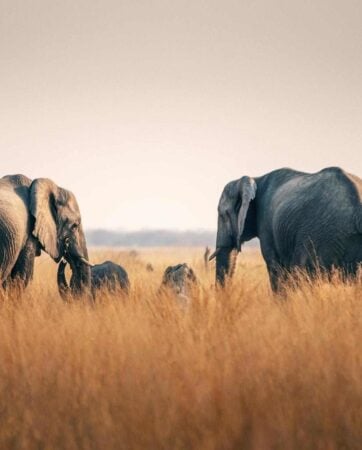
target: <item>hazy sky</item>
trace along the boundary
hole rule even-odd
[[[75,192],[79,202],[85,226],[135,229],[156,227],[173,228],[216,227],[216,206],[222,188],[227,181],[245,175],[259,175],[283,165],[312,172],[329,165],[340,165],[362,177],[362,2],[324,0],[234,0],[114,0],[0,0],[0,150],[2,174],[23,173],[32,178],[44,176]]]

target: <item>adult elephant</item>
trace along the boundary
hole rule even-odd
[[[51,256],[56,263],[64,256],[71,266],[74,275],[73,294],[79,294],[90,286],[90,273],[85,236],[82,228],[80,211],[75,196],[69,191],[58,186],[49,179],[42,178],[31,180],[23,175],[9,175],[0,179],[0,286],[5,287],[16,280],[21,286],[25,287],[33,276],[34,260],[43,250]]]
[[[327,273],[331,272],[333,268],[339,268],[347,275],[355,275],[362,258],[362,179],[348,173],[337,167],[330,167],[313,174],[301,172],[286,168],[277,170],[256,178],[245,176],[226,185],[222,193],[218,207],[218,226],[215,252],[210,258],[216,257],[216,281],[224,286],[225,278],[233,269],[231,253],[240,251],[242,243],[256,237],[260,239],[261,251],[267,266],[272,288],[275,292],[279,289],[285,275],[297,268],[305,269],[312,276],[318,268]]]

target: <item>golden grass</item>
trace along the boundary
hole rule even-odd
[[[361,283],[341,284],[337,278],[330,283],[319,279],[313,286],[305,281],[298,290],[289,290],[285,300],[271,295],[263,262],[258,254],[250,252],[241,256],[234,279],[224,292],[215,291],[213,265],[205,272],[201,250],[155,250],[132,255],[127,252],[103,251],[91,252],[94,262],[109,259],[122,263],[129,273],[132,285],[129,298],[103,295],[94,306],[81,302],[65,305],[58,296],[55,283],[55,264],[45,257],[38,259],[34,283],[21,298],[3,298],[0,304],[0,449],[347,449],[362,448],[362,362]],[[192,307],[186,313],[180,310],[172,297],[157,292],[165,266],[179,262],[188,262],[195,270],[202,286],[194,291]],[[147,272],[146,262],[152,262],[155,272]]]

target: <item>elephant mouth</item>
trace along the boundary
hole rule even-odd
[[[72,263],[77,267],[81,266],[83,264],[91,268],[94,267],[94,264],[90,263],[86,258],[80,256],[76,258],[70,262],[67,258],[65,254],[64,258],[72,265]]]
[[[63,258],[63,257],[64,256],[60,255],[56,258],[54,258],[54,260],[57,264],[61,262]]]
[[[66,238],[63,243],[62,248],[63,246],[62,256],[61,254],[56,262],[58,263],[64,258],[70,265],[79,266],[81,263],[89,267],[95,266],[91,263],[83,256],[77,252],[76,251],[72,251],[70,245],[69,238]]]

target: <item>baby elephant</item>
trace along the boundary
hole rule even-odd
[[[93,299],[96,295],[96,292],[103,288],[107,289],[110,292],[115,293],[117,289],[121,289],[126,293],[128,293],[129,287],[129,282],[128,275],[124,268],[119,265],[114,263],[111,261],[107,261],[100,264],[96,264],[91,267],[91,286]],[[59,262],[57,277],[58,287],[61,296],[65,301],[68,297],[69,288],[65,274],[65,270],[67,263],[64,259]],[[72,286],[72,279],[71,277],[70,285]]]
[[[193,270],[185,263],[167,267],[164,273],[161,288],[169,288],[176,294],[178,302],[181,306],[186,307],[189,305],[190,301],[189,295],[192,287],[193,286],[197,285],[197,279],[195,275]]]

